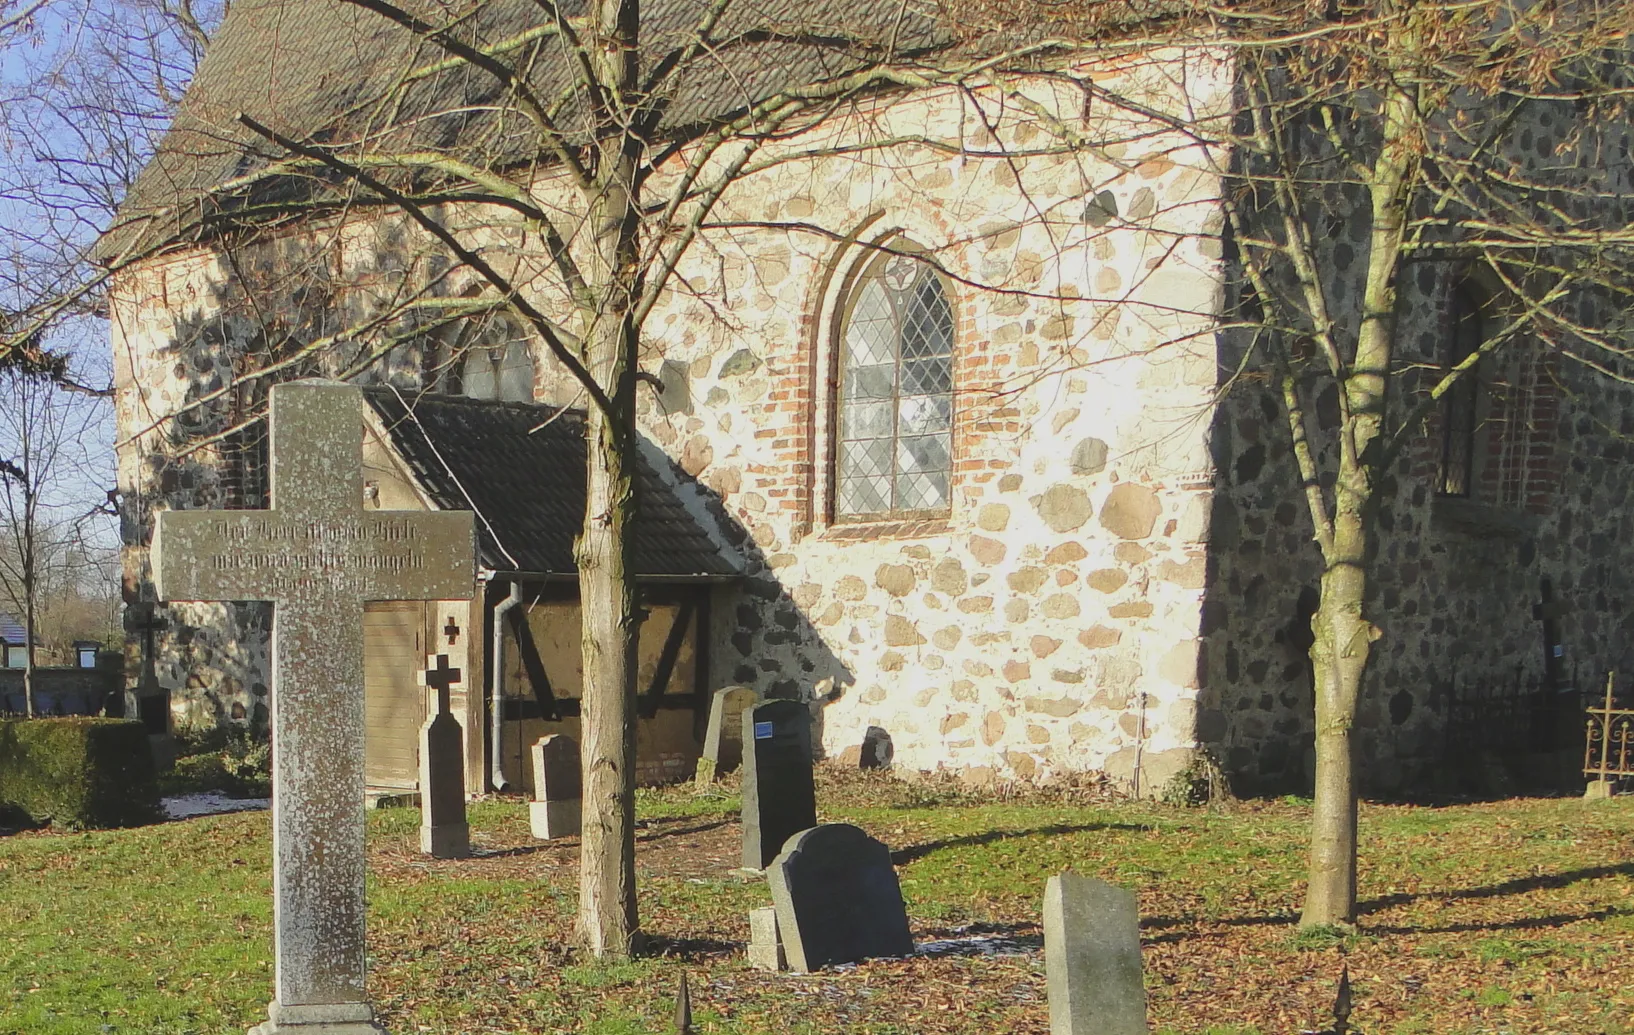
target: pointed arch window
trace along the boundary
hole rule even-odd
[[[872,264],[850,294],[840,334],[834,511],[836,521],[943,513],[949,507],[952,442],[954,313],[941,279],[928,264],[906,255],[887,255]]]
[[[1480,364],[1462,374],[1442,399],[1441,460],[1436,486],[1440,496],[1470,497],[1474,475],[1480,386]],[[1466,284],[1453,289],[1451,301],[1450,328],[1445,369],[1450,371],[1480,349],[1487,336],[1478,300]]]

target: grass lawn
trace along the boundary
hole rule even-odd
[[[1244,803],[1209,812],[1039,794],[1005,799],[946,787],[825,774],[818,790],[823,819],[854,822],[895,848],[916,940],[952,942],[949,952],[798,977],[754,972],[744,962],[748,910],[770,902],[766,885],[734,879],[738,833],[735,796],[695,797],[684,788],[641,795],[641,915],[660,955],[613,967],[589,963],[569,952],[577,843],[542,845],[528,837],[526,806],[514,800],[479,803],[470,812],[479,859],[429,862],[416,853],[418,812],[394,809],[370,815],[370,990],[392,1035],[520,1032],[667,1033],[679,973],[688,972],[698,1033],[1043,1034],[1048,1031],[1038,917],[1045,877],[1068,867],[1136,889],[1140,898],[1144,956],[1154,1032],[1281,1035],[1326,1028],[1342,961],[1356,987],[1352,1027],[1369,1035],[1421,1033],[1634,1033],[1634,802],[1527,799],[1439,808],[1363,805],[1362,927],[1350,937],[1295,932],[1307,806],[1298,802]],[[261,1017],[271,993],[269,819],[265,812],[177,821],[141,829],[68,835],[32,832],[0,838],[0,1032],[153,1034],[240,1032]],[[1004,940],[996,955],[959,941],[979,934]]]

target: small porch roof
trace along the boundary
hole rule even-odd
[[[428,498],[439,509],[475,511],[477,518],[479,564],[492,572],[517,578],[566,581],[578,579],[572,546],[582,524],[586,497],[585,413],[546,405],[476,400],[458,396],[400,393],[388,388],[368,388],[363,393],[390,439],[390,444]],[[642,455],[636,469],[637,512],[633,527],[632,566],[637,582],[722,582],[740,578],[743,566],[694,516],[669,482]]]

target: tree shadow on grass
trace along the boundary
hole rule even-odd
[[[1634,862],[1583,868],[1552,874],[1543,874],[1509,880],[1494,884],[1443,892],[1397,893],[1359,902],[1357,908],[1358,915],[1366,915],[1425,899],[1481,899],[1523,894],[1537,890],[1558,890],[1580,882],[1619,876],[1634,876]]]
[[[1057,836],[1076,833],[1109,830],[1142,832],[1148,828],[1138,824],[1097,822],[1077,825],[1060,824],[1017,830],[994,830],[908,846],[891,853],[892,862],[899,867],[945,849],[985,845],[1011,839],[1038,836]]]
[[[575,838],[558,838],[546,843],[534,844],[492,849],[476,846],[472,847],[471,858],[480,860],[505,858],[529,855],[557,847],[576,847],[579,841]]]
[[[639,955],[647,957],[658,957],[692,963],[709,962],[719,962],[724,958],[730,958],[744,951],[745,943],[711,938],[680,938],[653,934],[648,935]]]
[[[1141,918],[1139,926],[1142,931],[1162,930],[1190,925],[1213,927],[1290,926],[1297,924],[1298,914],[1290,912],[1251,916],[1219,918],[1157,916]],[[1196,938],[1207,937],[1209,932],[1197,931],[1175,930],[1149,937],[1143,937],[1142,941],[1151,944],[1177,943]]]
[[[728,825],[733,821],[729,819],[720,819],[687,827],[678,827],[671,829],[665,829],[649,830],[635,838],[639,842],[650,842],[672,837],[682,836],[703,833],[719,829]]]
[[[976,922],[967,925],[918,927],[915,932],[915,955],[938,957],[948,956],[974,958],[1002,955],[1031,955],[1043,950],[1043,937],[1040,924],[1031,922],[1011,923]]]
[[[1541,874],[1492,884],[1443,892],[1396,893],[1358,902],[1357,915],[1361,917],[1424,900],[1477,900],[1525,894],[1537,890],[1559,890],[1580,882],[1634,875],[1634,863],[1581,868],[1554,874]],[[1634,915],[1634,910],[1613,906],[1582,913],[1558,913],[1545,916],[1451,923],[1437,926],[1402,924],[1370,925],[1361,928],[1362,933],[1380,935],[1412,935],[1470,933],[1486,931],[1549,929],[1589,920],[1603,920],[1623,915]],[[1142,930],[1159,930],[1186,925],[1221,927],[1295,925],[1299,919],[1296,911],[1264,915],[1210,919],[1198,917],[1148,917],[1141,920]],[[1145,940],[1155,943],[1184,941],[1189,938],[1206,936],[1206,932],[1174,931]]]
[[[1593,920],[1605,920],[1620,916],[1634,915],[1634,910],[1613,906],[1582,913],[1564,913],[1538,917],[1526,917],[1509,920],[1477,921],[1431,926],[1397,925],[1369,926],[1363,930],[1369,934],[1411,935],[1471,933],[1490,931],[1521,931],[1563,927],[1575,923]]]

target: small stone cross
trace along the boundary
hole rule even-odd
[[[461,629],[451,614],[447,619],[447,623],[442,630],[446,637],[448,645],[452,646],[456,644]]]
[[[422,677],[424,685],[438,690],[438,715],[450,713],[450,689],[452,685],[459,682],[462,677],[462,669],[450,667],[448,655],[439,653],[436,657],[436,667],[423,670]]]

